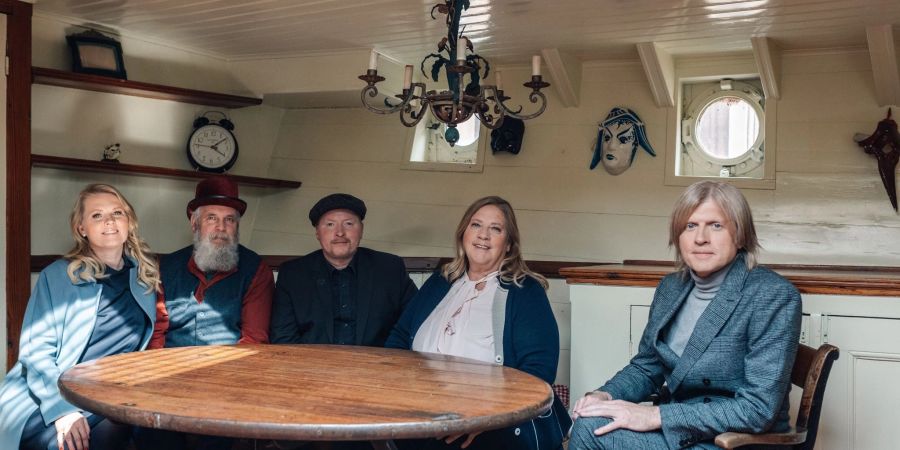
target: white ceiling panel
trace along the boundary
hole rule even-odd
[[[900,0],[473,0],[463,20],[479,54],[495,63],[527,63],[529,56],[549,47],[586,59],[637,58],[635,43],[654,41],[673,55],[750,50],[750,36],[769,36],[782,50],[866,46],[866,25],[900,25]],[[37,0],[35,12],[60,15],[232,59],[310,54],[372,47],[393,58],[406,63],[418,63],[446,33],[443,16],[431,21],[429,13],[436,0],[65,0]]]

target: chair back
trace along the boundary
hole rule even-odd
[[[797,431],[806,430],[807,434],[804,442],[795,446],[794,449],[812,450],[815,444],[825,389],[829,374],[834,362],[839,356],[839,348],[826,343],[815,349],[800,343],[792,371],[791,380],[793,384],[803,389],[796,424]]]

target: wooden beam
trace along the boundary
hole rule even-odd
[[[580,92],[582,73],[582,66],[581,61],[570,55],[560,53],[558,49],[554,48],[542,49],[542,54],[544,61],[548,68],[551,79],[551,84],[555,89],[564,107],[579,107]]]
[[[674,60],[670,54],[653,42],[637,43],[637,49],[654,98],[655,102],[658,107],[674,107],[675,77]]]
[[[874,81],[876,99],[879,106],[900,105],[900,71],[898,71],[898,64],[892,25],[886,24],[882,25],[875,25],[866,27],[867,41]]]
[[[30,272],[30,227],[31,177],[30,173],[31,129],[30,123],[31,107],[31,68],[32,4],[14,1],[7,21],[7,41],[9,61],[9,74],[7,79],[6,206],[6,291],[5,295],[7,330],[7,370],[17,361],[21,324],[31,289]]]
[[[781,70],[780,63],[781,57],[779,49],[772,40],[766,37],[752,37],[751,42],[756,63],[765,97],[767,99],[779,100],[780,96],[780,90],[779,90]]]

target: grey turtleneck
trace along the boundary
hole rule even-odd
[[[691,270],[690,275],[694,282],[694,286],[672,322],[670,322],[668,331],[665,337],[665,342],[676,355],[681,356],[693,332],[699,318],[716,295],[731,265],[729,265],[706,277],[700,277]]]

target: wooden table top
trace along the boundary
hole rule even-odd
[[[551,408],[552,391],[544,381],[520,371],[469,359],[391,349],[322,345],[242,345],[171,348],[117,355],[77,365],[64,373],[59,380],[60,391],[69,402],[117,421],[148,427],[204,434],[263,439],[326,440],[378,440],[431,437],[501,428],[533,418]]]

